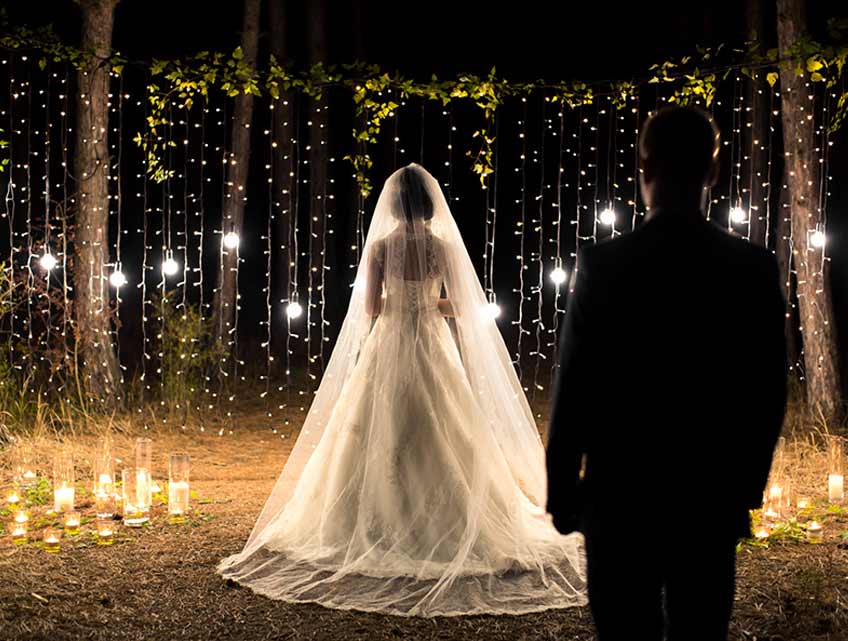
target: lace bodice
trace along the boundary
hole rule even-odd
[[[437,312],[443,281],[443,253],[439,240],[430,233],[420,234],[393,233],[379,243],[375,248],[375,257],[383,268],[384,288],[384,299],[383,313],[390,314],[418,315],[424,312]],[[423,263],[419,260],[418,255],[423,255]]]

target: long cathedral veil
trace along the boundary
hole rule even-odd
[[[446,559],[427,558],[413,574],[437,580],[424,591],[406,581],[402,586],[360,587],[363,600],[385,601],[385,608],[376,603],[374,609],[402,613],[520,612],[582,603],[582,572],[577,540],[558,536],[546,520],[544,448],[527,401],[496,323],[487,310],[487,301],[466,248],[438,182],[420,166],[412,164],[392,174],[385,183],[372,218],[347,313],[327,367],[294,448],[241,553],[224,560],[219,569],[226,576],[241,579],[262,575],[251,587],[274,597],[288,589],[267,577],[278,564],[261,554],[281,528],[280,521],[301,518],[305,508],[294,499],[301,476],[320,474],[353,504],[358,500],[333,468],[317,470],[313,454],[321,449],[326,429],[356,431],[364,449],[356,466],[362,476],[382,467],[369,453],[391,451],[399,444],[386,442],[396,437],[384,418],[397,410],[399,391],[416,379],[406,351],[428,348],[426,332],[418,333],[418,310],[433,304],[417,284],[440,279],[455,320],[456,357],[444,366],[456,367],[472,390],[471,408],[462,409],[468,424],[452,429],[473,445],[473,454],[454,463],[472,499],[462,521],[454,558]],[[477,543],[482,535],[493,537],[492,550],[509,549],[510,563],[529,571],[529,575],[502,588],[478,583],[467,603],[438,604],[431,611],[417,604],[403,610],[394,600],[401,591],[431,605],[450,592],[459,578],[469,572],[484,576],[504,570],[496,560],[478,558]],[[370,406],[354,413],[363,425],[345,426],[345,417],[333,415],[338,406],[351,413],[345,397],[359,358],[369,362]],[[512,504],[496,508],[508,517],[492,517],[493,477],[504,487],[520,488],[510,500]],[[303,583],[329,582],[362,570],[348,549],[342,567],[329,570],[332,579],[309,577]],[[311,510],[331,513],[343,501],[333,497],[329,504],[312,505]],[[379,346],[368,343],[376,319],[382,325]],[[345,600],[300,598],[347,608]],[[429,410],[437,420],[440,400],[438,391]],[[497,604],[487,603],[487,591],[500,590]],[[413,516],[428,506],[407,506]],[[319,535],[321,548],[332,532]],[[373,521],[373,515],[359,515],[358,520]],[[350,607],[370,609],[368,602]],[[433,468],[433,476],[446,473]]]

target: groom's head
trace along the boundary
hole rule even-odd
[[[708,114],[697,108],[673,106],[661,109],[646,121],[641,132],[639,142],[640,172],[640,185],[643,198],[649,209],[704,207],[707,188],[715,185],[719,175],[718,159],[720,136],[716,125]]]

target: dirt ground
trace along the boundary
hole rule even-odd
[[[402,618],[331,610],[311,605],[293,605],[272,601],[221,579],[213,570],[219,559],[240,550],[292,445],[293,435],[282,438],[268,430],[250,426],[247,418],[234,435],[154,432],[155,476],[166,479],[166,452],[184,449],[192,455],[192,483],[197,495],[191,520],[179,525],[169,524],[163,506],[154,507],[151,526],[138,530],[122,528],[114,546],[95,546],[89,523],[75,540],[65,540],[60,554],[49,554],[36,545],[14,546],[9,538],[9,514],[4,515],[5,533],[0,540],[0,638],[4,640],[158,640],[385,639],[590,640],[595,638],[588,609],[571,609],[517,617],[489,616],[431,619]],[[819,546],[787,538],[763,547],[743,546],[739,553],[739,579],[731,639],[812,641],[848,639],[848,510],[825,514],[827,540]],[[79,435],[66,443],[77,452],[79,487],[88,486],[90,454],[97,439]],[[117,435],[115,453],[125,457],[130,453],[131,436]],[[4,497],[10,487],[8,464],[0,472],[0,486]],[[46,462],[55,443],[36,441]],[[92,514],[91,495],[79,499],[84,514]],[[697,538],[692,541],[692,554],[697,554]],[[35,506],[34,514],[46,508]]]

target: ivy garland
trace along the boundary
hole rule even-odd
[[[456,100],[470,100],[481,111],[482,123],[472,136],[477,147],[467,152],[473,172],[478,175],[483,189],[494,170],[495,114],[505,99],[541,90],[570,109],[593,103],[598,96],[609,96],[615,109],[622,109],[644,83],[665,85],[673,90],[668,102],[684,105],[702,101],[709,108],[715,97],[718,83],[735,70],[753,79],[761,69],[770,87],[778,81],[777,65],[792,62],[798,75],[808,74],[810,81],[833,89],[843,76],[848,58],[848,46],[825,45],[808,38],[797,41],[782,61],[776,49],[762,50],[755,33],[742,49],[696,47],[696,54],[652,65],[647,77],[623,81],[592,83],[573,81],[552,84],[543,80],[518,84],[498,76],[494,68],[485,76],[462,74],[450,81],[433,77],[427,82],[414,81],[397,73],[389,73],[374,65],[358,62],[337,67],[320,64],[299,72],[270,57],[267,70],[254,70],[244,60],[241,47],[228,54],[204,51],[183,59],[137,63],[149,71],[148,94],[149,111],[146,130],[137,133],[133,140],[143,149],[147,173],[155,180],[162,181],[170,174],[161,161],[166,145],[159,128],[168,123],[168,108],[190,109],[194,102],[216,89],[231,97],[246,93],[278,100],[283,92],[297,92],[320,101],[326,88],[343,85],[351,91],[356,118],[353,134],[356,151],[344,158],[350,162],[363,198],[373,190],[369,175],[373,162],[368,150],[378,141],[383,123],[410,97],[417,97],[447,105]],[[48,61],[69,63],[79,71],[92,63],[93,54],[61,43],[50,27],[31,29],[3,24],[0,48],[39,51],[39,66],[44,70]],[[829,125],[831,133],[841,127],[848,115],[848,90],[841,91]],[[848,20],[831,20],[828,24],[829,36],[836,41],[845,41]],[[119,75],[128,61],[117,53],[100,63]],[[7,146],[9,141],[0,140],[0,148]],[[7,163],[8,158],[0,164],[0,172]]]

